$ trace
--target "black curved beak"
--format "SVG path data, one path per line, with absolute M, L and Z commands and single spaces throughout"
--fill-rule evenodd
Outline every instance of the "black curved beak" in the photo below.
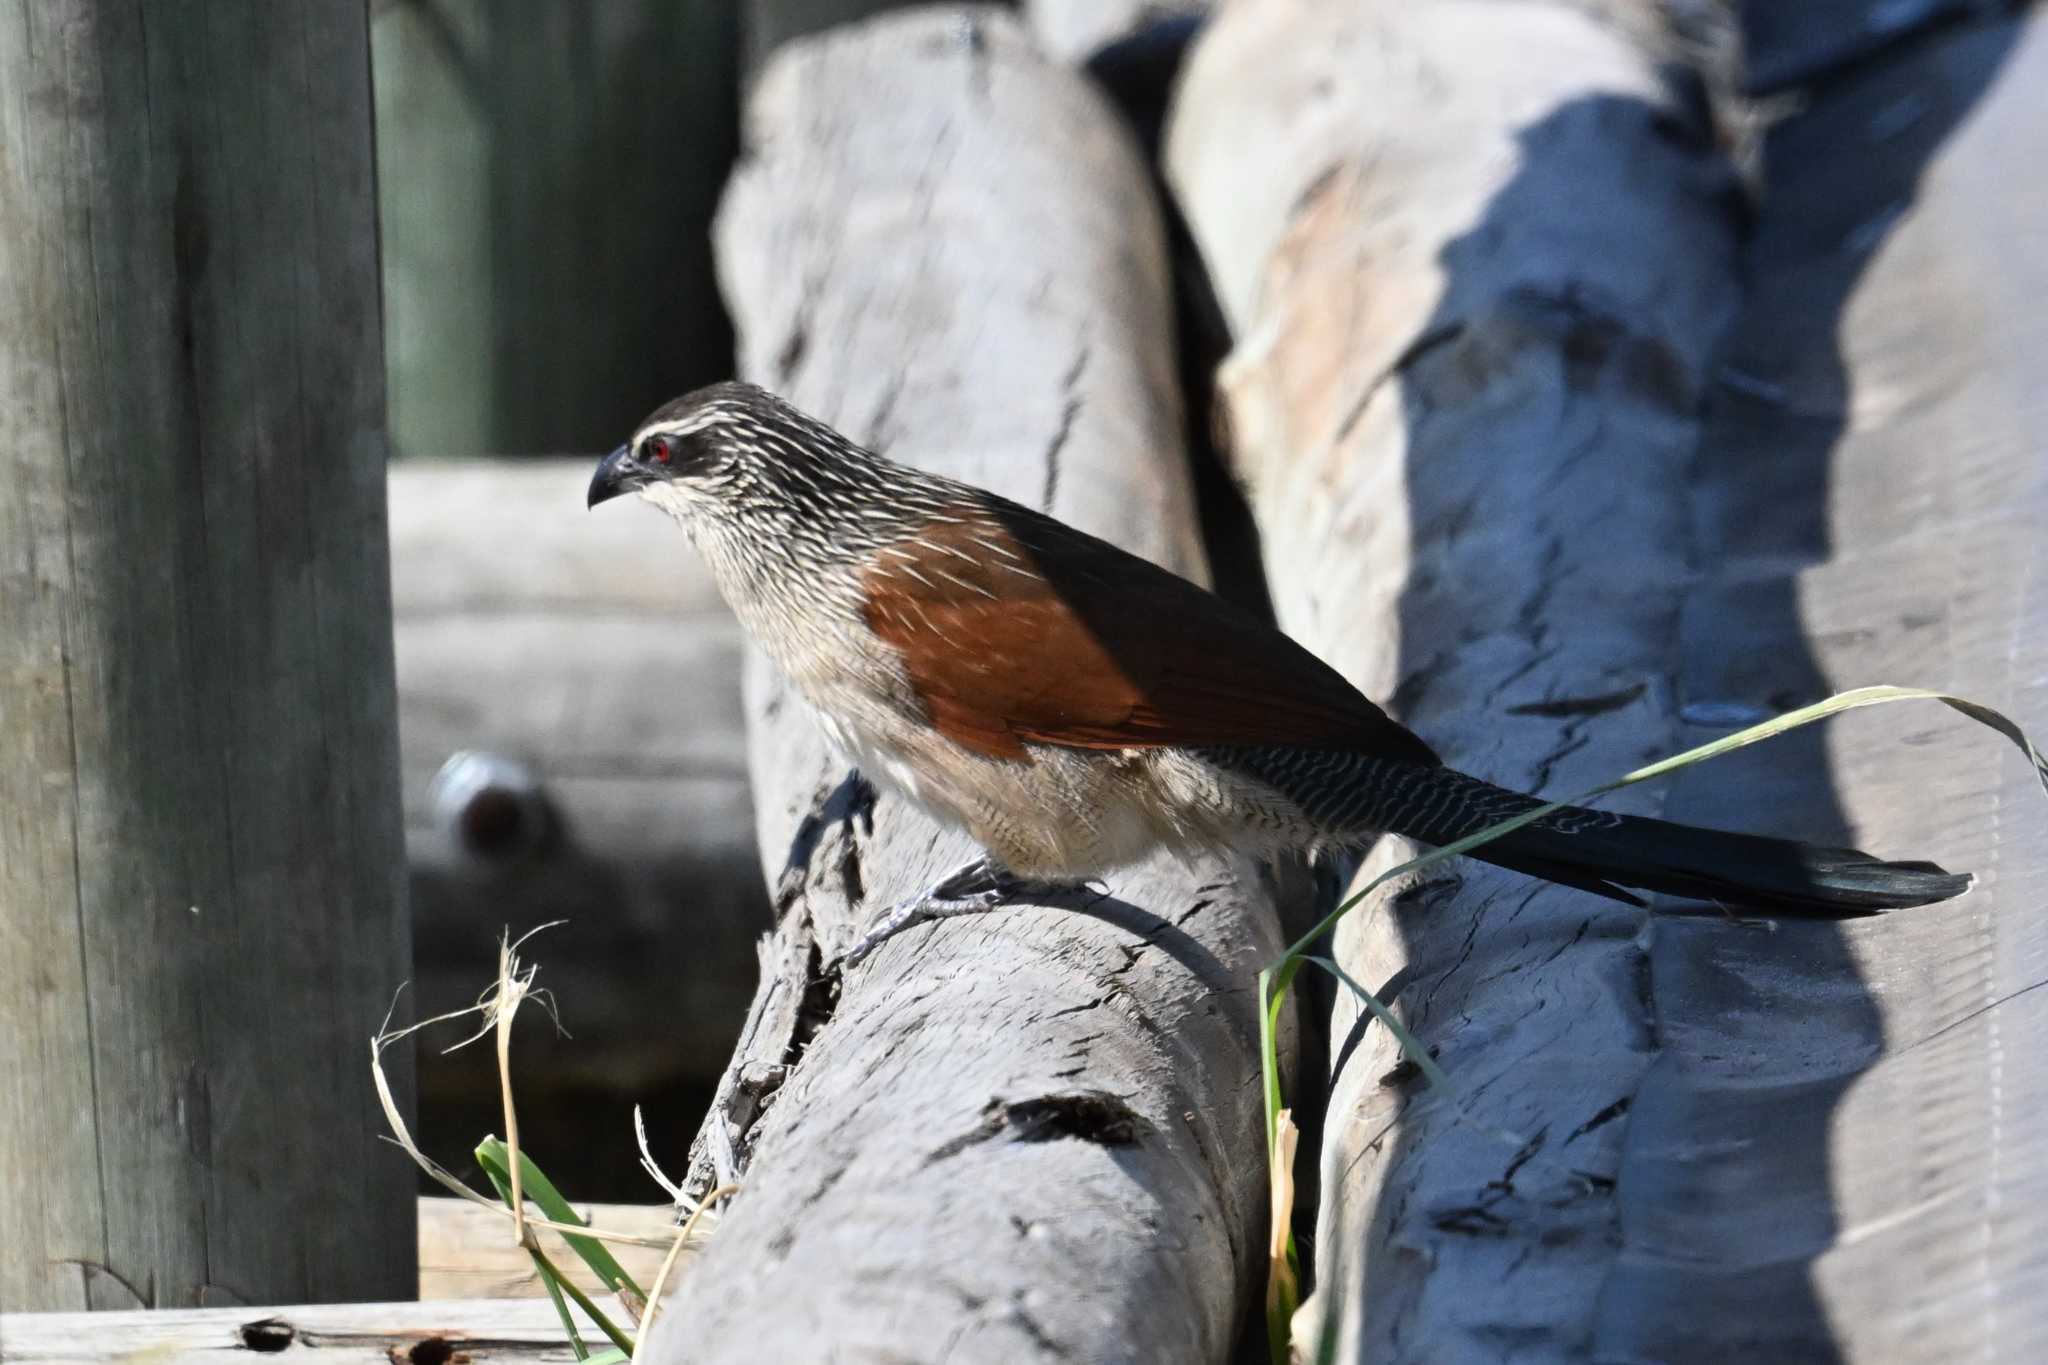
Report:
M 622 445 L 603 458 L 597 467 L 589 487 L 586 506 L 591 509 L 604 502 L 640 487 L 651 481 L 650 476 L 638 464 L 629 445 Z

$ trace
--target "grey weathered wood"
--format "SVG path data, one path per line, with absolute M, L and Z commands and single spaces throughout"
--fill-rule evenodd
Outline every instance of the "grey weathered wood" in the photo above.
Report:
M 882 907 L 972 854 L 971 846 L 887 795 L 870 811 L 839 789 L 848 769 L 758 659 L 748 677 L 760 845 L 784 918 L 767 947 L 763 992 L 691 1167 L 696 1184 L 737 1177 L 745 1187 L 654 1336 L 654 1359 L 704 1361 L 873 1357 L 996 1360 L 1221 1359 L 1231 1345 L 1262 1257 L 1264 1214 L 1252 977 L 1280 943 L 1268 885 L 1239 863 L 1152 864 L 1112 880 L 1108 899 L 959 919 L 901 936 L 840 982 L 818 971 Z M 988 9 L 908 14 L 788 47 L 768 69 L 749 111 L 750 159 L 720 212 L 720 264 L 743 340 L 743 370 L 893 456 L 982 482 L 1194 575 L 1202 571 L 1180 451 L 1160 229 L 1139 162 L 1113 115 L 1082 79 L 1037 54 L 1006 15 Z
M 512 1227 L 501 1206 L 494 1211 L 461 1198 L 423 1195 L 418 1201 L 419 1295 L 422 1300 L 491 1299 L 541 1298 L 547 1293 L 531 1256 L 512 1236 Z M 657 1244 L 648 1246 L 610 1242 L 607 1249 L 643 1289 L 651 1288 L 669 1251 L 659 1243 L 678 1232 L 670 1204 L 591 1204 L 579 1201 L 574 1207 L 583 1221 L 603 1230 L 653 1239 Z M 553 1265 L 609 1313 L 617 1303 L 613 1294 L 581 1257 L 561 1247 L 552 1231 L 539 1234 Z M 687 1273 L 694 1252 L 685 1250 L 670 1271 L 672 1285 Z
M 1191 57 L 1168 145 L 1168 169 L 1240 339 L 1219 381 L 1232 455 L 1265 534 L 1267 570 L 1281 624 L 1412 723 L 1452 764 L 1524 790 L 1564 796 L 1681 746 L 1673 676 L 1690 566 L 1686 486 L 1711 347 L 1735 304 L 1734 241 L 1720 169 L 1658 78 L 1652 4 L 1619 27 L 1570 4 L 1247 2 L 1225 7 Z M 1365 985 L 1396 984 L 1402 1013 L 1452 1076 L 1455 1100 L 1389 1073 L 1396 1053 L 1347 1000 L 1337 1009 L 1316 1252 L 1319 1286 L 1299 1325 L 1308 1341 L 1336 1332 L 1340 1359 L 1576 1359 L 1626 1230 L 1613 1197 L 1626 1111 L 1657 1035 L 1638 914 L 1623 905 L 1462 862 L 1372 899 L 1337 932 L 1336 953 Z M 1666 793 L 1641 787 L 1611 799 L 1613 807 L 1654 814 Z M 1405 841 L 1384 840 L 1365 862 L 1373 873 L 1413 854 Z
M 683 1082 L 708 1089 L 722 1070 L 752 992 L 755 939 L 772 924 L 755 851 L 740 702 L 740 630 L 686 543 L 657 518 L 588 515 L 582 506 L 593 462 L 589 459 L 408 461 L 391 469 L 390 508 L 401 758 L 421 1016 L 466 1005 L 495 971 L 498 934 L 567 919 L 532 946 L 572 1037 L 556 1041 L 541 1029 L 521 1045 L 520 1086 L 536 1125 L 562 1086 L 598 1086 L 650 1101 L 660 1086 Z M 532 773 L 548 813 L 533 838 L 497 854 L 472 848 L 430 795 L 435 776 L 456 752 L 481 750 L 519 762 Z M 423 1095 L 496 1104 L 496 1071 L 480 1053 L 421 1057 Z M 631 1136 L 623 1126 L 607 1134 L 626 1153 Z M 646 1027 L 661 1012 L 670 1028 Z
M 1835 926 L 1785 925 L 1765 936 L 1706 921 L 1660 921 L 1650 939 L 1649 983 L 1662 1023 L 1661 1046 L 1625 1124 L 1618 1200 L 1627 1239 L 1594 1321 L 1593 1354 L 1602 1359 L 1837 1359 L 1863 1362 L 2034 1361 L 2048 1357 L 2048 940 L 2048 816 L 2038 784 L 1993 740 L 1937 708 L 1862 714 L 1677 778 L 1667 808 L 1682 818 L 1799 828 L 1831 815 L 1867 845 L 1975 871 L 1979 885 L 1956 904 Z M 2038 6 L 2025 18 L 1933 32 L 1838 82 L 1770 139 L 1766 209 L 1747 255 L 1753 290 L 1723 354 L 1697 470 L 1696 546 L 1708 571 L 1686 597 L 1678 693 L 1689 715 L 1758 715 L 1845 686 L 1880 679 L 1954 690 L 2008 710 L 2039 739 L 2048 728 L 2048 405 L 2041 392 L 2048 338 L 2038 303 L 2048 288 L 2048 190 L 2013 168 L 2048 163 L 2048 23 Z
M 2009 170 L 2047 152 L 2032 97 L 2047 70 L 2039 19 L 1942 31 L 1841 83 L 1771 141 L 1764 217 L 1746 265 L 1756 289 L 1705 373 L 1699 361 L 1729 297 L 1727 236 L 1692 192 L 1703 172 L 1649 146 L 1631 97 L 1585 106 L 1558 92 L 1516 107 L 1535 72 L 1561 70 L 1595 89 L 1627 89 L 1626 67 L 1528 59 L 1560 17 L 1450 4 L 1376 29 L 1362 50 L 1280 6 L 1244 5 L 1217 31 L 1189 78 L 1173 164 L 1246 338 L 1224 384 L 1260 515 L 1292 534 L 1268 541 L 1281 616 L 1387 694 L 1459 764 L 1561 793 L 1832 689 L 1883 679 L 1956 689 L 2044 725 L 2039 533 L 2048 485 L 2036 375 L 2042 345 L 2029 240 L 2048 210 Z M 1842 925 L 1650 919 L 1462 868 L 1456 894 L 1393 898 L 1338 945 L 1368 982 L 1405 968 L 1404 1007 L 1463 1087 L 1462 1108 L 1375 1085 L 1388 1053 L 1369 1036 L 1337 1078 L 1321 1232 L 1324 1284 L 1304 1326 L 1337 1326 L 1350 1359 L 1422 1352 L 1433 1358 L 2036 1360 L 2048 1341 L 2043 1066 L 2043 813 L 2033 779 L 1943 716 L 1890 712 L 1747 752 L 1632 799 L 1682 818 L 1937 858 L 1983 878 L 1964 902 Z M 1248 205 L 1220 169 L 1240 138 L 1274 148 L 1292 137 L 1270 200 Z M 1322 52 L 1364 78 L 1356 101 L 1333 109 L 1314 98 Z M 1492 163 L 1512 168 L 1497 182 L 1445 193 Z M 1570 306 L 1515 318 L 1568 283 Z M 1225 85 L 1227 70 L 1256 68 L 1267 86 Z M 1443 40 L 1461 11 L 1489 28 Z M 1709 416 L 1686 436 L 1693 394 Z
M 97 1313 L 11 1313 L 0 1317 L 0 1361 L 13 1365 L 95 1365 L 99 1362 L 165 1360 L 246 1364 L 255 1353 L 321 1353 L 329 1365 L 389 1365 L 395 1361 L 459 1361 L 482 1365 L 498 1362 L 570 1362 L 576 1360 L 552 1304 L 545 1298 L 359 1303 L 262 1309 L 248 1307 Z
M 386 1297 L 413 1292 L 413 1170 L 383 1143 L 363 1048 L 407 965 L 383 488 L 384 422 L 367 38 L 361 5 L 264 5 L 183 21 L 85 2 L 0 5 L 0 547 L 0 1297 L 13 1308 Z

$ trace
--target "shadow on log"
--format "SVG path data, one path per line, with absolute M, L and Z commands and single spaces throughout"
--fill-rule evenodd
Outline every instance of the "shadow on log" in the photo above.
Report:
M 1835 688 L 1878 679 L 1960 689 L 2040 723 L 2021 660 L 2042 604 L 2017 588 L 1965 618 L 1987 579 L 2030 580 L 2006 515 L 2042 495 L 2037 439 L 1962 385 L 2010 362 L 1965 340 L 1960 317 L 2001 291 L 1951 272 L 1957 296 L 1860 310 L 1876 329 L 1865 362 L 1878 415 L 1955 402 L 1952 428 L 1852 467 L 1830 449 L 1851 414 L 1825 355 L 1868 254 L 1885 239 L 1927 156 L 1998 67 L 2003 29 L 1976 32 L 1840 119 L 1772 142 L 1806 151 L 1792 203 L 1769 202 L 1751 263 L 1770 270 L 1734 334 L 1739 256 L 1730 177 L 1672 72 L 1655 5 L 1599 5 L 1607 25 L 1575 5 L 1246 3 L 1228 8 L 1193 57 L 1169 145 L 1169 166 L 1240 339 L 1220 385 L 1239 466 L 1266 534 L 1279 620 L 1416 726 L 1455 765 L 1558 796 Z M 1953 752 L 1901 746 L 1899 712 L 1778 743 L 1609 805 L 1943 861 L 1985 876 L 1969 901 L 1851 924 L 1752 925 L 1655 917 L 1464 864 L 1379 898 L 1339 931 L 1338 953 L 1364 981 L 1404 980 L 1399 1006 L 1458 1084 L 1456 1102 L 1387 1081 L 1391 1048 L 1377 1030 L 1341 1049 L 1327 1132 L 1318 1289 L 1300 1328 L 1337 1334 L 1342 1359 L 1562 1355 L 1665 1360 L 1893 1358 L 1936 1302 L 1954 1306 L 1926 1360 L 2015 1348 L 2039 1327 L 1987 1322 L 1958 1305 L 2014 1294 L 2022 1260 L 1962 1253 L 1963 1229 L 2040 1185 L 2039 1143 L 1980 1139 L 1973 1160 L 1903 1157 L 1929 1118 L 1960 1132 L 1993 1091 L 2037 1113 L 2042 1080 L 2004 1073 L 2003 1048 L 1979 1033 L 1958 1098 L 1938 1101 L 1911 1044 L 1962 1024 L 2042 975 L 1987 869 L 2042 885 L 2039 855 L 1998 840 L 1986 815 L 2026 787 L 1970 743 Z M 1951 345 L 1960 357 L 1949 394 L 1886 369 Z M 1898 318 L 1957 315 L 1952 343 L 1908 340 Z M 1916 1198 L 1956 1208 L 1955 1247 L 1913 1216 Z M 1908 629 L 1951 631 L 1947 669 L 1911 644 Z M 1955 534 L 1911 552 L 1886 540 L 1938 526 L 1951 507 Z M 1933 771 L 1960 799 L 1937 813 L 1911 796 Z M 1979 422 L 2010 437 L 1952 464 Z M 1262 153 L 1265 183 L 1247 195 L 1241 169 Z M 2010 307 L 1997 314 L 2019 337 L 2039 324 Z M 1892 1075 L 1887 1108 L 1855 1098 Z M 1991 560 L 1959 571 L 1959 542 Z M 2015 1000 L 2007 1026 L 2037 1029 Z M 1368 871 L 1407 856 L 1386 845 Z M 2034 1221 L 2010 1213 L 2000 1240 Z
M 657 1323 L 656 1360 L 810 1359 L 827 1352 L 1015 1361 L 1130 1358 L 1217 1361 L 1230 1351 L 1262 1266 L 1265 1207 L 1253 976 L 1281 946 L 1270 884 L 1248 864 L 1156 862 L 1115 880 L 1101 904 L 1015 908 L 906 933 L 842 980 L 820 970 L 879 910 L 970 855 L 969 845 L 893 798 L 872 799 L 758 658 L 747 680 L 757 825 L 781 920 L 763 952 L 763 989 L 691 1164 L 691 1184 L 742 1183 L 716 1237 Z M 746 127 L 747 160 L 730 190 L 717 231 L 722 273 L 743 343 L 743 371 L 890 456 L 978 482 L 1198 577 L 1203 569 L 1181 451 L 1162 236 L 1142 165 L 1113 114 L 1083 79 L 1038 55 L 1002 11 L 983 9 L 899 16 L 785 48 L 761 79 Z
M 1860 842 L 1969 867 L 1980 880 L 1963 902 L 1867 921 L 1747 934 L 1711 920 L 1658 920 L 1648 943 L 1661 1046 L 1624 1127 L 1618 1200 L 1627 1239 L 1594 1321 L 1596 1351 L 1625 1359 L 2031 1360 L 2048 1348 L 2048 1272 L 2044 1272 L 2048 1008 L 2048 942 L 2038 929 L 2048 881 L 2038 790 L 2004 758 L 1944 715 L 1915 709 L 1851 717 L 1676 777 L 1667 806 L 1678 818 L 1828 831 L 1831 815 Z M 2048 413 L 2032 393 L 2048 343 L 2038 307 L 2048 266 L 2029 244 L 2048 232 L 2048 199 L 2014 192 L 2004 168 L 2048 157 L 2038 95 L 2048 77 L 2048 26 L 2036 17 L 1935 27 L 1833 76 L 1767 140 L 1765 207 L 1744 262 L 1751 295 L 1720 353 L 1695 475 L 1695 549 L 1702 571 L 1683 608 L 1678 694 L 1689 739 L 1862 682 L 1893 679 L 1989 699 L 2039 735 L 2048 718 L 2048 595 L 2039 528 L 2048 524 Z

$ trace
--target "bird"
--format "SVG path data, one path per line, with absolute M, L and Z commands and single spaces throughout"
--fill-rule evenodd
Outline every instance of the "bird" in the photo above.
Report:
M 681 523 L 735 615 L 858 771 L 972 837 L 985 852 L 884 911 L 839 959 L 850 967 L 911 925 L 1090 883 L 1165 848 L 1185 857 L 1225 850 L 1260 856 L 1354 851 L 1389 832 L 1439 847 L 1545 803 L 1457 770 L 1313 653 L 1261 618 L 1140 557 L 991 491 L 888 460 L 760 386 L 728 380 L 661 405 L 595 468 L 587 507 L 634 492 Z M 1972 880 L 1933 864 L 1567 805 L 1465 853 L 1468 857 L 1640 906 L 1651 892 L 1780 915 L 1839 917 L 1928 904 L 1962 894 Z

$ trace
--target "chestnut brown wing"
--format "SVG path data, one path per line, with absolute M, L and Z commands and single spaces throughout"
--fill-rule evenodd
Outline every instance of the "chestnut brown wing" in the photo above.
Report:
M 935 727 L 956 743 L 986 756 L 1024 757 L 1024 742 L 1093 749 L 1274 744 L 1365 752 L 1433 764 L 1434 754 L 1320 660 L 1274 628 L 1164 569 L 1021 506 L 985 496 L 881 550 L 865 578 L 867 624 L 901 653 L 910 680 Z

